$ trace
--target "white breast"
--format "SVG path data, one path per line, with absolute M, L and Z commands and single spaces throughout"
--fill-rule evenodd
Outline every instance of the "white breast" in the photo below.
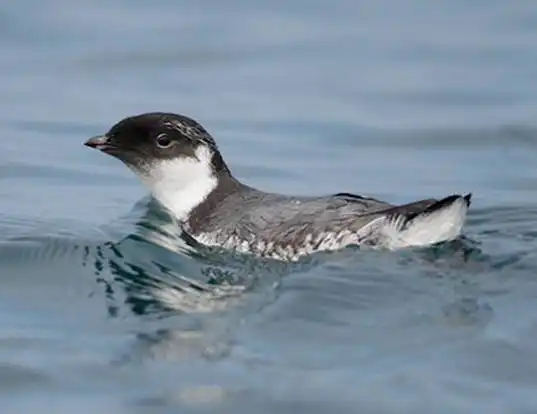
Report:
M 144 173 L 136 171 L 144 184 L 148 187 L 153 197 L 175 216 L 180 221 L 186 220 L 193 209 L 205 200 L 217 185 L 217 179 L 214 174 L 211 164 L 212 153 L 208 147 L 201 145 L 195 151 L 196 158 L 185 156 L 167 160 L 160 160 L 151 165 Z

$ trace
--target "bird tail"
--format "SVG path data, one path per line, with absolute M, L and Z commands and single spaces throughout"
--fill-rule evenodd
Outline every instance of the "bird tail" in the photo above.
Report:
M 416 246 L 427 246 L 457 238 L 461 233 L 471 201 L 471 193 L 464 195 L 451 195 L 440 200 L 436 201 L 429 205 L 423 210 L 406 214 L 397 211 L 385 217 L 386 223 L 384 230 L 385 235 L 388 236 L 389 243 L 389 247 L 394 248 Z

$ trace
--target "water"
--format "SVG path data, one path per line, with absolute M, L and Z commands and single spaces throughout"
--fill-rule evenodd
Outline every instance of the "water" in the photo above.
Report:
M 0 14 L 1 71 L 0 210 L 0 406 L 2 412 L 84 413 L 201 412 L 527 413 L 536 411 L 537 269 L 536 195 L 537 5 L 532 1 L 424 1 L 248 2 L 244 1 L 80 2 L 26 0 L 4 6 Z M 175 111 L 195 117 L 212 132 L 237 177 L 266 190 L 304 194 L 354 191 L 399 202 L 472 190 L 474 197 L 464 240 L 433 249 L 392 253 L 350 250 L 290 267 L 211 251 L 191 251 L 151 202 L 135 177 L 117 161 L 84 148 L 81 143 L 126 115 L 155 110 Z

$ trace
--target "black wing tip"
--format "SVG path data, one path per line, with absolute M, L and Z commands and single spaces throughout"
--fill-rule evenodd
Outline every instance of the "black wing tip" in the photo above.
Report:
M 471 204 L 472 194 L 471 192 L 463 196 L 463 198 L 465 201 L 467 205 L 467 207 L 470 207 Z
M 414 212 L 410 213 L 402 213 L 398 211 L 395 211 L 388 214 L 388 219 L 394 223 L 398 221 L 402 218 L 405 220 L 399 223 L 401 228 L 403 228 L 411 221 L 415 218 L 419 216 L 424 214 L 426 215 L 450 206 L 454 203 L 459 200 L 464 200 L 467 208 L 471 205 L 472 193 L 468 193 L 464 195 L 458 194 L 453 194 L 443 198 L 434 202 L 424 209 Z
M 449 205 L 462 198 L 465 202 L 467 207 L 471 206 L 472 193 L 468 193 L 464 195 L 455 194 L 448 196 L 434 203 L 424 210 L 423 213 L 429 213 L 443 208 Z M 417 213 L 420 214 L 422 213 Z

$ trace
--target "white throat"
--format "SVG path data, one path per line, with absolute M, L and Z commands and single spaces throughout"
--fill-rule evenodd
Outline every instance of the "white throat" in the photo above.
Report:
M 208 147 L 201 145 L 195 151 L 196 158 L 184 157 L 159 161 L 150 166 L 149 170 L 142 173 L 137 172 L 144 183 L 150 190 L 154 198 L 173 214 L 180 221 L 187 220 L 192 210 L 205 200 L 217 185 L 217 179 L 211 167 L 211 161 L 212 153 Z

